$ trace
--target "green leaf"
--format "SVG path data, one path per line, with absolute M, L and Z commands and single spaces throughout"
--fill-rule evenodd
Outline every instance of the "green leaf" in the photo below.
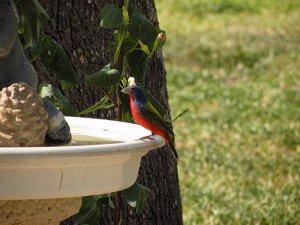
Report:
M 88 196 L 82 198 L 82 205 L 78 213 L 72 217 L 73 223 L 73 225 L 79 225 L 86 224 L 93 225 L 97 225 L 99 220 L 101 207 L 99 206 L 98 201 L 103 197 L 101 196 Z
M 78 213 L 72 217 L 73 223 L 73 225 L 81 225 L 85 224 L 92 225 L 98 225 L 101 211 L 104 206 L 107 207 L 114 207 L 109 193 L 106 195 L 100 195 L 83 197 L 82 200 L 82 205 Z
M 171 121 L 174 122 L 179 118 L 183 116 L 185 114 L 189 112 L 189 109 L 186 109 L 184 110 L 177 115 L 176 114 L 175 118 Z
M 24 48 L 33 47 L 38 41 L 40 33 L 40 22 L 37 17 L 37 14 L 35 10 L 34 6 L 31 1 L 25 3 L 25 1 L 21 1 L 20 3 L 22 11 L 22 18 L 20 21 L 23 23 L 20 23 L 21 30 L 23 31 L 20 35 L 23 41 L 23 44 Z
M 75 115 L 75 111 L 73 107 L 66 97 L 60 92 L 60 90 L 54 87 L 50 84 L 44 83 L 42 83 L 39 88 L 40 89 L 39 93 L 42 98 L 46 98 L 48 99 L 55 104 L 64 115 L 69 116 L 73 116 Z
M 37 15 L 40 15 L 38 16 L 45 18 L 43 19 L 48 20 L 50 19 L 47 13 L 43 7 L 42 7 L 38 1 L 39 0 L 31 0 L 31 1 L 33 4 L 36 10 Z M 28 2 L 28 0 L 23 0 L 23 2 Z
M 88 87 L 106 87 L 111 86 L 117 84 L 120 80 L 121 79 L 121 75 L 119 71 L 115 69 L 111 69 L 111 64 L 108 64 L 98 72 L 94 74 L 87 76 L 85 80 Z
M 99 207 L 106 206 L 104 207 L 109 207 L 113 209 L 115 209 L 115 207 L 112 199 L 111 194 L 106 194 L 102 195 L 102 197 L 98 199 L 97 203 Z
M 120 212 L 120 219 L 118 223 L 118 225 L 122 225 L 122 219 L 123 215 L 122 217 L 122 212 Z
M 122 48 L 122 52 L 124 56 L 125 56 L 131 52 L 135 50 L 135 49 L 138 44 L 139 43 L 135 40 L 129 35 L 127 37 L 123 39 Z
M 128 86 L 128 82 L 127 78 L 123 76 L 121 79 L 122 88 L 124 88 Z
M 149 56 L 151 55 L 151 54 L 147 45 L 142 42 L 143 41 L 138 40 L 139 45 L 140 45 L 143 52 Z
M 129 16 L 127 8 L 124 4 L 122 7 L 122 11 L 124 24 L 128 24 L 129 22 Z
M 96 103 L 90 107 L 76 114 L 79 116 L 87 114 L 101 109 L 105 109 L 109 106 L 115 106 L 112 104 L 107 104 L 109 100 L 107 96 L 105 96 Z
M 37 0 L 22 0 L 18 2 L 19 7 L 21 8 L 20 12 L 21 12 L 19 28 L 19 31 L 21 31 L 20 35 L 23 41 L 24 48 L 32 47 L 37 44 L 40 36 L 40 31 L 41 25 L 43 21 L 41 21 L 41 17 L 48 21 L 49 17 L 44 9 L 39 3 Z
M 158 33 L 156 30 L 156 29 L 144 15 L 140 13 L 136 13 L 136 12 L 132 14 L 130 18 L 129 31 L 130 33 L 135 39 L 140 40 L 152 48 L 153 45 Z
M 150 189 L 140 184 L 136 183 L 135 182 L 132 186 L 127 189 L 123 190 L 123 196 L 129 205 L 135 208 L 137 213 L 141 213 L 144 206 L 147 198 L 150 192 Z
M 130 70 L 132 76 L 135 77 L 137 82 L 142 82 L 144 79 L 145 72 L 147 67 L 148 57 L 148 55 L 142 51 L 140 50 L 135 50 L 131 52 L 126 56 Z
M 124 0 L 124 4 L 128 9 L 129 4 L 129 0 Z
M 117 6 L 119 5 L 115 4 L 108 4 L 101 9 L 100 14 L 100 26 L 103 28 L 116 28 L 123 24 L 123 16 L 122 9 Z
M 76 77 L 74 69 L 72 64 L 67 54 L 60 44 L 53 40 L 51 37 L 46 36 L 41 39 L 36 49 L 34 49 L 34 55 L 39 55 L 41 61 L 46 68 L 52 70 L 56 75 L 58 79 L 59 80 L 63 90 L 74 87 L 76 83 Z

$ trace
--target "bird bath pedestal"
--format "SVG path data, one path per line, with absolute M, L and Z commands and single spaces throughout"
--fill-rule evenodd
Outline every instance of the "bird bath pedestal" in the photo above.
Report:
M 76 142 L 76 138 L 85 136 L 95 138 L 90 143 L 84 144 L 78 142 L 70 145 L 45 147 L 0 147 L 0 225 L 58 225 L 60 221 L 78 212 L 81 205 L 81 196 L 95 195 L 114 192 L 125 189 L 133 184 L 136 180 L 141 158 L 150 150 L 161 147 L 165 144 L 162 138 L 155 136 L 152 140 L 140 141 L 141 137 L 149 135 L 151 133 L 140 126 L 132 124 L 106 120 L 85 118 L 65 117 L 71 128 L 72 136 Z

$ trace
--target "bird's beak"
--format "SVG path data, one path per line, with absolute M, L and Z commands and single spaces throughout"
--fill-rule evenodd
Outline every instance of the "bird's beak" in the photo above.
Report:
M 121 92 L 127 94 L 130 92 L 130 88 L 127 87 L 123 89 L 122 88 Z

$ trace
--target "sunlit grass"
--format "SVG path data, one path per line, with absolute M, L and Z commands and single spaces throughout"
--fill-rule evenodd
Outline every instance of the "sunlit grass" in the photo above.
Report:
M 300 57 L 300 1 L 296 0 L 285 1 L 207 0 L 192 1 L 174 0 L 156 0 L 161 27 L 167 31 L 168 42 L 164 49 L 166 64 L 170 104 L 174 115 L 188 107 L 191 112 L 175 122 L 176 142 L 180 157 L 179 168 L 183 205 L 184 221 L 186 225 L 215 224 L 300 224 Z

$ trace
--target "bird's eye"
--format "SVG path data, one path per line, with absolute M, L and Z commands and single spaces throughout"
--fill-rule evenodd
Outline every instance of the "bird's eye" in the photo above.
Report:
M 134 91 L 135 89 L 136 88 L 131 88 L 131 91 Z

